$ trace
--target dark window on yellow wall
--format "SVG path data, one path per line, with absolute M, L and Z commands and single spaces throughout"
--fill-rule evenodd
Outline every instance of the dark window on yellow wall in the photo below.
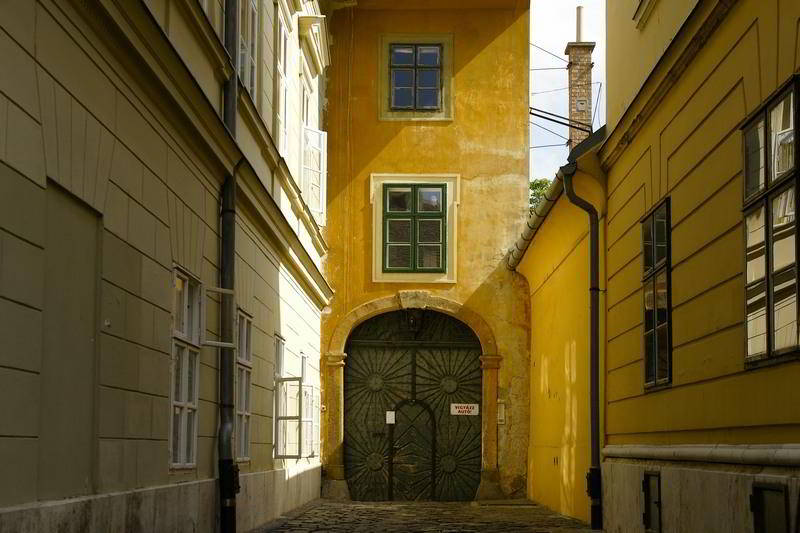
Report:
M 781 357 L 798 351 L 798 285 L 797 281 L 798 223 L 795 211 L 795 198 L 799 175 L 795 159 L 799 139 L 796 133 L 798 88 L 797 76 L 748 121 L 743 130 L 744 171 L 745 175 L 744 198 L 744 221 L 746 265 L 745 308 L 746 330 L 746 358 L 749 363 L 759 363 L 776 356 Z
M 789 533 L 789 515 L 788 494 L 785 486 L 772 484 L 754 484 L 750 500 L 751 511 L 753 515 L 754 533 Z
M 446 254 L 447 216 L 446 209 L 446 185 L 440 184 L 389 184 L 383 186 L 383 272 L 445 272 L 447 259 Z
M 669 383 L 671 375 L 671 290 L 670 267 L 670 205 L 668 197 L 642 220 L 643 263 L 644 267 L 643 277 L 644 335 L 645 385 L 649 387 Z
M 390 49 L 390 109 L 395 110 L 406 110 L 433 111 L 441 109 L 442 65 L 442 46 L 438 44 L 391 44 Z
M 643 522 L 646 533 L 661 533 L 661 503 L 660 474 L 648 472 L 644 474 L 644 478 L 642 484 L 642 488 L 644 496 L 644 501 Z

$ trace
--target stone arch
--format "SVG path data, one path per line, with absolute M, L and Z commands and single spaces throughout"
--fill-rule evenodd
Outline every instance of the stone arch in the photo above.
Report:
M 460 320 L 472 329 L 479 339 L 484 356 L 498 356 L 496 341 L 492 329 L 484 319 L 477 313 L 457 302 L 444 297 L 431 295 L 429 291 L 419 290 L 400 291 L 395 295 L 372 300 L 361 305 L 352 310 L 339 321 L 332 335 L 328 345 L 328 354 L 343 354 L 348 337 L 353 329 L 364 321 L 381 314 L 391 311 L 412 308 L 435 310 L 449 315 Z

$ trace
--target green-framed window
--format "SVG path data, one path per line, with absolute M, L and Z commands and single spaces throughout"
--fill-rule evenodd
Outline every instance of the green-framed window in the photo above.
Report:
M 431 184 L 384 184 L 382 192 L 383 196 L 383 272 L 423 272 L 440 273 L 445 272 L 447 259 L 446 248 L 447 223 L 446 206 L 446 185 L 439 183 Z

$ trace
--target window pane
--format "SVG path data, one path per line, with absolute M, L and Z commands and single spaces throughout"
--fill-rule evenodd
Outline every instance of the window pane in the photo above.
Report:
M 644 349 L 645 383 L 651 383 L 655 381 L 655 328 L 656 324 L 655 315 L 655 304 L 654 281 L 651 277 L 644 285 Z
M 387 267 L 392 268 L 411 268 L 411 245 L 387 245 Z
M 182 386 L 183 366 L 185 363 L 184 359 L 185 355 L 185 349 L 177 344 L 175 347 L 175 363 L 173 375 L 173 381 L 174 385 L 173 392 L 173 401 L 179 402 L 183 402 L 183 391 Z
M 643 255 L 644 272 L 646 273 L 650 271 L 654 265 L 653 228 L 652 229 L 653 219 L 649 217 L 642 224 Z
M 188 377 L 187 400 L 190 403 L 194 403 L 196 399 L 195 396 L 195 384 L 196 378 L 195 374 L 196 370 L 196 366 L 197 354 L 191 350 L 189 351 L 188 372 Z
M 172 463 L 181 463 L 180 450 L 181 450 L 180 443 L 181 419 L 181 408 L 177 407 L 173 407 L 172 430 Z
M 655 279 L 656 301 L 656 317 L 657 323 L 656 340 L 657 358 L 656 379 L 661 380 L 668 379 L 669 375 L 669 329 L 668 318 L 669 314 L 668 303 L 668 287 L 666 270 L 659 272 Z
M 194 463 L 194 422 L 195 412 L 192 410 L 187 410 L 187 419 L 186 442 L 186 448 L 185 463 Z
M 645 383 L 655 383 L 655 335 L 653 331 L 645 332 L 644 340 L 645 360 L 644 358 L 645 370 Z
M 441 47 L 437 45 L 433 46 L 417 46 L 418 58 L 417 64 L 420 66 L 440 66 Z
M 409 88 L 413 87 L 414 73 L 413 69 L 392 69 L 392 88 Z
M 175 276 L 175 299 L 174 304 L 175 320 L 174 329 L 182 334 L 186 334 L 185 327 L 185 300 L 186 296 L 185 291 L 187 291 L 185 279 L 179 276 Z
M 794 108 L 793 93 L 790 93 L 770 110 L 770 152 L 771 156 L 770 179 L 775 180 L 794 168 Z
M 421 88 L 439 88 L 440 86 L 439 78 L 440 70 L 424 69 L 418 71 L 417 86 Z
M 387 242 L 396 243 L 411 243 L 411 220 L 407 219 L 389 219 L 387 222 Z
M 391 47 L 391 64 L 394 65 L 410 66 L 414 64 L 414 47 L 410 45 L 396 45 Z
M 243 411 L 245 406 L 244 404 L 246 387 L 244 375 L 246 373 L 242 367 L 238 367 L 237 370 L 238 397 L 237 402 L 237 411 Z
M 417 241 L 420 243 L 442 243 L 442 221 L 439 219 L 422 219 L 418 221 L 418 230 Z
M 398 88 L 392 90 L 392 108 L 398 108 L 409 109 L 413 108 L 413 88 Z
M 246 413 L 250 413 L 250 402 L 251 380 L 251 371 L 247 370 L 245 372 L 245 379 L 244 396 L 243 409 Z
M 441 268 L 441 245 L 422 245 L 418 247 L 418 268 Z
M 417 89 L 417 108 L 426 109 L 435 109 L 439 107 L 439 88 L 434 89 Z
M 420 188 L 418 191 L 418 206 L 417 210 L 421 212 L 442 212 L 442 189 L 438 188 Z
M 772 199 L 772 229 L 773 247 L 772 251 L 773 265 L 772 270 L 775 272 L 795 263 L 795 199 L 794 188 L 790 188 Z
M 387 195 L 388 212 L 411 212 L 411 188 L 404 188 L 402 189 L 389 189 Z
M 242 446 L 243 449 L 242 454 L 243 457 L 249 457 L 250 429 L 250 424 L 249 426 L 250 416 L 245 416 L 243 421 L 244 431 L 243 429 Z
M 762 189 L 765 184 L 765 174 L 764 165 L 765 161 L 764 150 L 764 120 L 762 119 L 745 131 L 745 196 L 749 197 L 754 193 Z
M 748 287 L 746 291 L 747 335 L 747 355 L 750 357 L 766 353 L 766 284 L 764 280 Z
M 654 215 L 655 247 L 655 265 L 658 265 L 667 258 L 667 250 L 669 226 L 669 222 L 667 214 L 667 204 L 663 203 L 657 210 Z
M 747 284 L 764 278 L 766 266 L 765 259 L 765 210 L 762 206 L 760 209 L 747 215 L 746 218 L 747 246 L 746 250 L 747 268 Z
M 796 276 L 794 268 L 789 268 L 775 275 L 773 280 L 774 322 L 774 334 L 773 341 L 775 350 L 795 346 L 797 342 L 797 317 L 796 294 Z

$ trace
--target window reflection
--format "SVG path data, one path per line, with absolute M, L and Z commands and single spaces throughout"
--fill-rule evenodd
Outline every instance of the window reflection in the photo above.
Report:
M 745 196 L 748 197 L 764 188 L 765 183 L 764 132 L 765 125 L 762 119 L 746 130 L 744 135 L 745 145 Z
M 772 218 L 773 288 L 774 349 L 779 350 L 797 345 L 797 319 L 795 257 L 795 226 L 794 189 L 790 188 L 772 199 Z
M 770 179 L 774 181 L 793 169 L 794 165 L 794 93 L 790 93 L 771 109 L 769 117 L 770 125 L 770 148 L 771 158 Z

